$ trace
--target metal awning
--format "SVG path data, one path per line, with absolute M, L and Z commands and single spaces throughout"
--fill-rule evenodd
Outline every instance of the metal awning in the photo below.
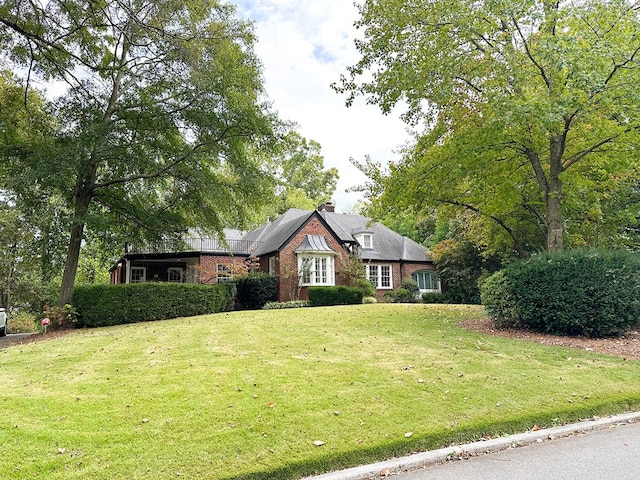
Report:
M 310 253 L 317 253 L 330 252 L 335 253 L 328 244 L 325 236 L 315 235 L 306 235 L 304 239 L 299 246 L 295 249 L 294 253 L 299 253 L 303 252 Z

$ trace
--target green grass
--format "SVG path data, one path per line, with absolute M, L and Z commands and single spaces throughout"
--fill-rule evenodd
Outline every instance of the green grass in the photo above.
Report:
M 482 310 L 476 307 L 375 304 L 359 306 L 240 312 L 74 332 L 62 337 L 1 350 L 0 419 L 1 479 L 98 479 L 288 479 L 479 438 L 522 431 L 531 428 L 634 409 L 640 407 L 640 362 L 468 332 L 455 326 L 461 319 L 482 317 Z

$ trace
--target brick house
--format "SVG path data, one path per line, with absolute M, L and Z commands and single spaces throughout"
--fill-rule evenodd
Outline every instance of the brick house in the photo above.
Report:
M 276 276 L 279 281 L 279 301 L 308 299 L 308 287 L 315 285 L 345 285 L 348 280 L 347 270 L 350 256 L 358 258 L 364 266 L 367 279 L 374 284 L 379 299 L 387 291 L 400 287 L 403 280 L 414 279 L 422 292 L 441 292 L 440 281 L 426 248 L 386 227 L 363 216 L 337 213 L 331 204 L 324 204 L 315 211 L 291 209 L 276 219 L 248 232 L 225 230 L 225 240 L 188 237 L 178 253 L 165 247 L 142 250 L 128 247 L 124 256 L 111 268 L 111 284 L 151 281 L 164 281 L 210 283 L 229 281 L 235 273 L 256 269 Z

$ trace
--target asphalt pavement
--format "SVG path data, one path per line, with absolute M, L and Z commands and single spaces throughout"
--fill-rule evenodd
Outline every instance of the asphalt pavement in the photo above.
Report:
M 6 348 L 8 346 L 12 344 L 17 343 L 22 340 L 31 336 L 33 334 L 9 334 L 3 337 L 0 337 L 0 349 Z
M 640 479 L 640 412 L 625 414 L 514 435 L 426 452 L 378 463 L 312 477 L 307 480 L 373 480 L 389 478 L 395 480 L 557 480 L 598 480 L 602 479 L 631 480 Z

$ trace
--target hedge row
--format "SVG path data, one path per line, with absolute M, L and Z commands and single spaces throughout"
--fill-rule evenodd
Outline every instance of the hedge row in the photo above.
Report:
M 243 309 L 259 309 L 265 306 L 268 302 L 277 300 L 277 292 L 278 286 L 277 279 L 273 276 L 263 272 L 253 272 L 245 277 L 241 277 L 235 282 L 237 289 L 236 303 L 238 308 Z
M 72 301 L 79 314 L 77 327 L 97 327 L 198 315 L 227 311 L 233 306 L 236 290 L 234 283 L 210 285 L 170 283 L 165 284 L 151 283 L 142 283 L 138 284 L 75 287 Z
M 335 286 L 317 286 L 308 288 L 310 306 L 324 306 L 339 305 L 362 304 L 363 298 L 363 291 L 357 287 Z
M 496 323 L 503 325 L 519 325 L 535 331 L 565 335 L 577 335 L 595 338 L 616 336 L 640 325 L 640 254 L 621 251 L 580 250 L 569 252 L 537 255 L 528 262 L 513 264 L 486 280 L 482 287 L 482 300 L 489 314 Z

